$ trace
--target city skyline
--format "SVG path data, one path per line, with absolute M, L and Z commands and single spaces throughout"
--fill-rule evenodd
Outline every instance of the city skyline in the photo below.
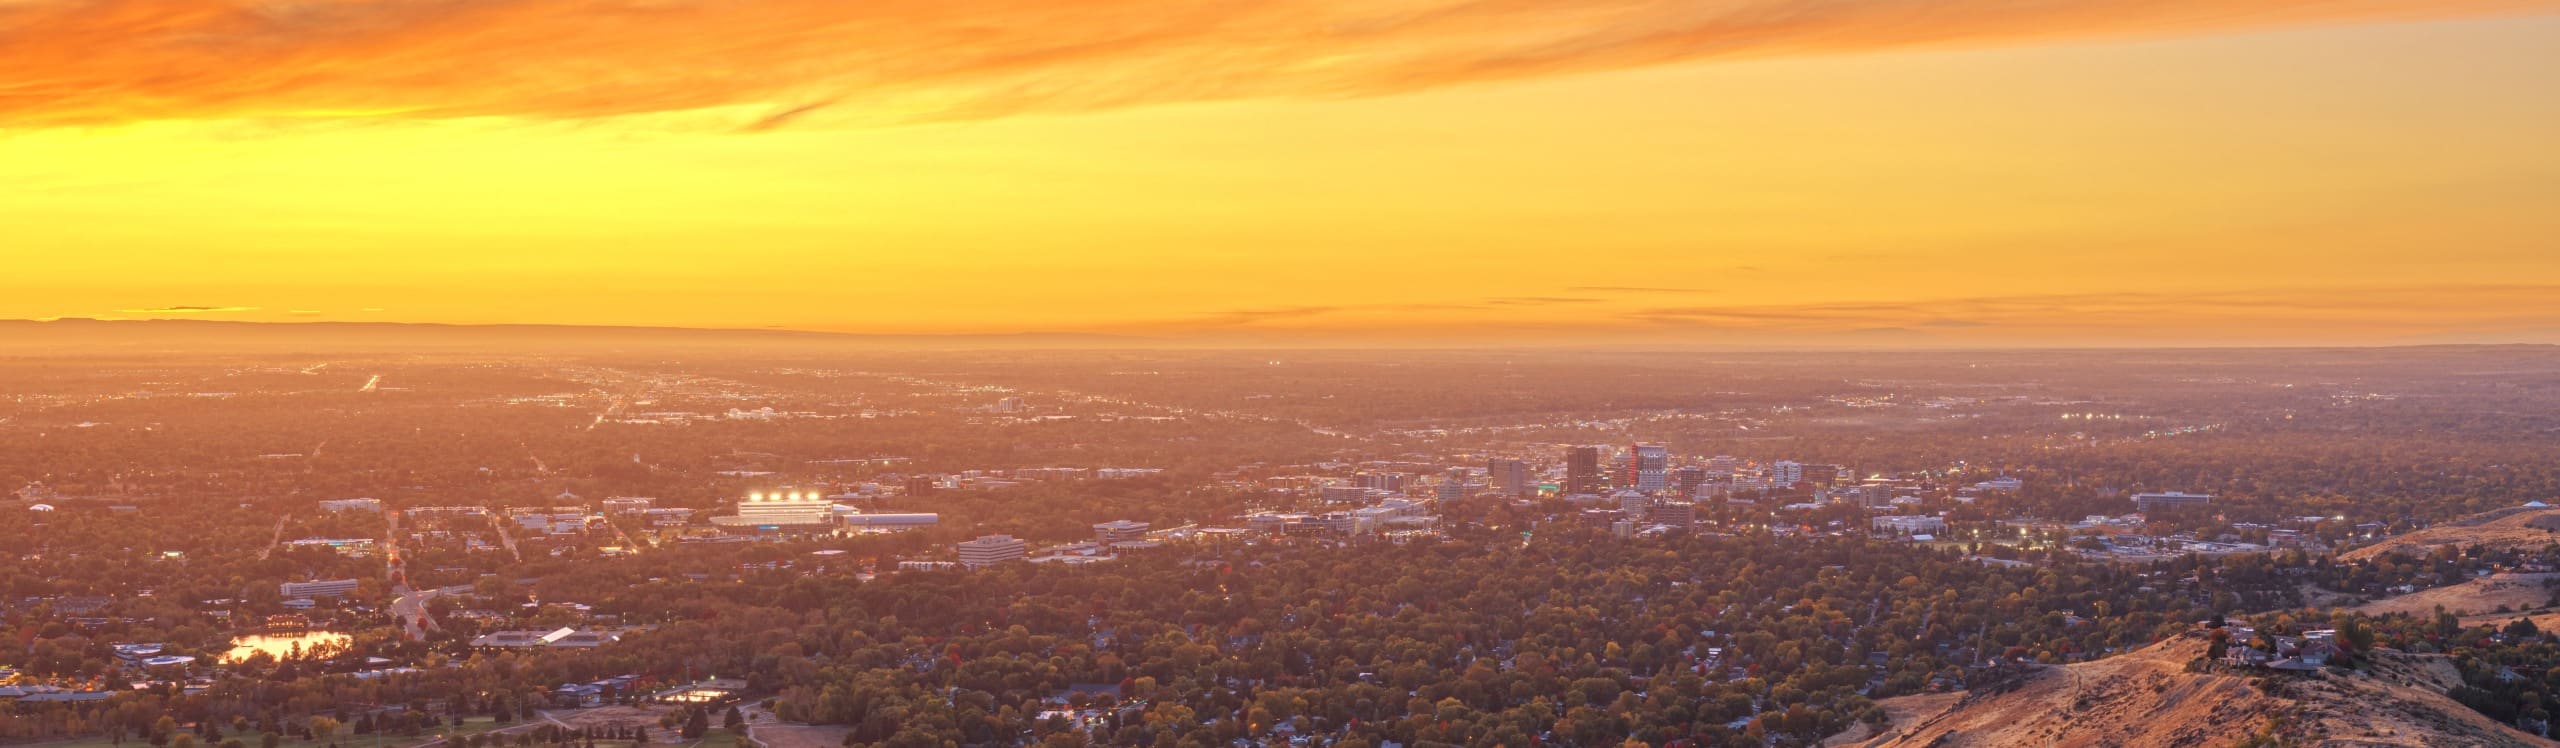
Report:
M 0 549 L 0 744 L 72 748 L 1456 748 L 1732 748 L 2367 744 L 2549 747 L 2560 705 L 2560 149 L 2560 0 L 0 0 Z

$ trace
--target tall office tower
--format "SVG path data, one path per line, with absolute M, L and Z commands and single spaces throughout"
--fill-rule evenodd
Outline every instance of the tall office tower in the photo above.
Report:
M 1629 450 L 1627 484 L 1636 490 L 1647 493 L 1657 493 L 1666 489 L 1670 456 L 1666 447 L 1660 444 L 1635 444 Z
M 1568 449 L 1566 457 L 1566 478 L 1564 491 L 1569 494 L 1598 494 L 1604 489 L 1606 482 L 1601 469 L 1601 446 L 1575 446 Z
M 1434 487 L 1434 498 L 1443 501 L 1453 501 L 1466 498 L 1473 487 L 1469 476 L 1462 471 L 1454 471 Z
M 1790 487 L 1804 481 L 1805 474 L 1804 465 L 1791 461 L 1779 461 L 1772 464 L 1768 476 L 1775 485 L 1780 488 Z
M 1494 458 L 1488 459 L 1486 468 L 1489 481 L 1494 488 L 1506 496 L 1521 497 L 1529 495 L 1532 490 L 1527 463 L 1523 460 Z
M 1683 497 L 1696 498 L 1707 481 L 1708 471 L 1702 467 L 1693 465 L 1680 467 L 1673 472 L 1673 481 L 1676 494 Z

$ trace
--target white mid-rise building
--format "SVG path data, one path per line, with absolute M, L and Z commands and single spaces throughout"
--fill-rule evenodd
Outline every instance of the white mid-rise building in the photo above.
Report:
M 1007 561 L 1023 559 L 1027 553 L 1026 541 L 1007 535 L 989 535 L 955 544 L 960 564 L 969 568 L 979 568 Z

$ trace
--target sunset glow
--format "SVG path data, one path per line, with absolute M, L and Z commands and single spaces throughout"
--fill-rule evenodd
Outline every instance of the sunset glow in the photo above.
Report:
M 0 316 L 683 326 L 928 334 L 1074 332 L 1208 343 L 1686 344 L 1761 346 L 2560 342 L 2560 2 L 2349 0 L 2232 4 L 2180 0 L 1557 2 L 920 2 L 0 0 Z

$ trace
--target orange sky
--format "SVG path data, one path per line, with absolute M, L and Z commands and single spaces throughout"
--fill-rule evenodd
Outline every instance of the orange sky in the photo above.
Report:
M 872 332 L 1088 331 L 1237 342 L 1832 345 L 1836 346 L 2560 341 L 2560 2 L 2103 0 L 1612 0 L 934 1 L 412 0 L 0 0 L 0 315 L 781 327 Z

